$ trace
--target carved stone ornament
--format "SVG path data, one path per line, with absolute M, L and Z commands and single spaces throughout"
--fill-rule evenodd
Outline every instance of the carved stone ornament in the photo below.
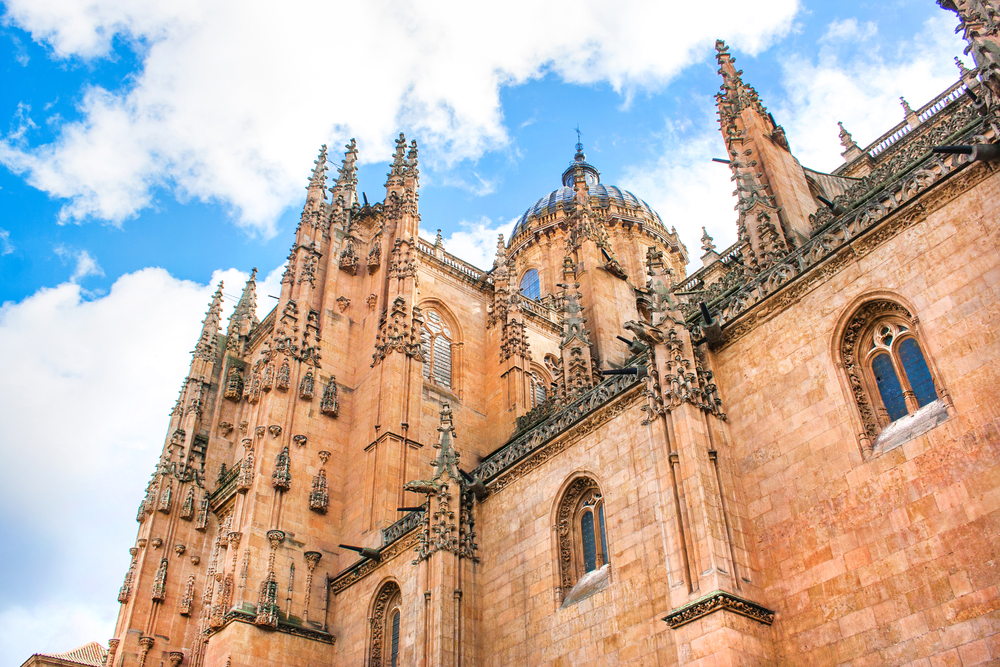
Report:
M 284 447 L 282 451 L 277 455 L 275 463 L 275 468 L 272 474 L 272 487 L 278 490 L 287 491 L 290 486 L 290 456 L 288 447 Z
M 179 556 L 183 555 L 186 550 L 186 545 L 182 544 L 176 544 L 174 548 L 175 553 Z
M 140 548 L 144 548 L 147 544 L 147 539 L 145 538 L 139 538 L 136 543 L 139 549 Z
M 567 489 L 559 506 L 556 519 L 556 528 L 558 536 L 560 576 L 561 591 L 568 593 L 576 582 L 576 578 L 573 563 L 574 544 L 573 539 L 573 522 L 575 512 L 582 498 L 600 493 L 597 483 L 589 477 L 580 477 L 573 481 Z
M 317 452 L 322 464 L 325 465 L 332 454 L 328 451 L 323 451 Z
M 300 446 L 304 446 L 307 442 L 307 437 L 304 435 L 294 435 L 292 439 L 294 443 Z
M 350 304 L 350 299 L 343 296 L 339 296 L 336 301 L 338 304 L 338 309 L 343 313 Z
M 383 586 L 377 597 L 372 614 L 371 623 L 372 632 L 370 653 L 372 665 L 382 665 L 382 656 L 385 649 L 385 639 L 384 635 L 386 627 L 386 614 L 388 610 L 389 603 L 401 593 L 397 583 L 389 581 Z
M 163 543 L 162 539 L 158 537 L 154 537 L 151 541 L 151 545 L 152 545 L 154 549 L 158 549 L 162 544 Z
M 255 429 L 255 434 L 257 438 L 263 437 L 266 432 L 266 428 L 263 426 L 257 426 Z
M 178 667 L 183 662 L 184 654 L 179 651 L 173 651 L 169 653 L 169 661 L 170 667 Z
M 247 433 L 249 425 L 248 421 L 245 420 L 240 422 L 240 430 L 243 435 Z
M 281 544 L 285 537 L 285 533 L 280 530 L 268 530 L 267 533 L 267 537 L 270 543 L 272 549 L 275 549 Z
M 675 629 L 709 614 L 722 609 L 756 621 L 764 625 L 770 626 L 773 622 L 776 613 L 760 605 L 732 594 L 721 591 L 716 591 L 708 595 L 685 605 L 670 613 L 663 619 L 670 627 Z
M 200 556 L 196 555 L 192 555 L 190 560 L 191 560 L 192 565 L 199 565 L 200 563 Z
M 366 302 L 369 308 L 369 309 L 373 309 L 377 303 L 377 297 L 375 294 L 371 294 L 367 297 Z
M 268 430 L 273 437 L 277 437 L 281 435 L 282 429 L 283 428 L 279 425 L 274 424 L 269 426 Z

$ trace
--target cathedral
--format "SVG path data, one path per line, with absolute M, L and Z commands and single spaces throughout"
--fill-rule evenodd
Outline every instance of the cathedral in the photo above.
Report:
M 698 262 L 666 222 L 637 195 L 605 182 L 581 147 L 497 246 L 493 267 L 482 271 L 420 236 L 418 145 L 399 136 L 381 202 L 359 201 L 355 142 L 334 158 L 323 146 L 312 173 L 275 309 L 258 321 L 253 273 L 228 323 L 221 322 L 222 285 L 210 303 L 155 469 L 137 511 L 138 533 L 118 596 L 121 610 L 108 648 L 88 648 L 107 667 L 491 667 L 529 665 L 1000 665 L 1000 102 L 1000 4 L 995 0 L 938 0 L 957 20 L 976 65 L 936 98 L 915 109 L 866 147 L 840 126 L 844 163 L 829 174 L 804 167 L 723 41 L 715 43 L 722 86 L 715 99 L 737 198 L 737 243 L 718 250 L 706 233 Z

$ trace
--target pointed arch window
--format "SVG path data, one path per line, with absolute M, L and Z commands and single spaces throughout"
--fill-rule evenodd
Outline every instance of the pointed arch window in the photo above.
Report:
M 588 477 L 580 477 L 571 482 L 560 501 L 557 513 L 557 521 L 560 585 L 565 600 L 571 597 L 585 576 L 602 568 L 610 562 L 605 518 L 604 499 L 597 482 Z M 594 582 L 599 586 L 607 583 L 603 582 Z
M 532 408 L 536 408 L 545 403 L 547 396 L 547 389 L 544 381 L 537 372 L 532 372 L 529 377 L 530 384 L 531 404 Z
M 849 382 L 863 427 L 860 439 L 865 454 L 871 453 L 880 436 L 890 424 L 916 413 L 935 403 L 940 408 L 938 418 L 942 421 L 951 405 L 949 397 L 932 371 L 921 345 L 917 321 L 905 307 L 888 299 L 868 302 L 850 318 L 840 343 L 841 361 Z M 940 422 L 935 421 L 926 427 L 930 428 Z M 914 431 L 910 437 L 920 434 Z
M 523 275 L 521 279 L 519 288 L 521 294 L 528 298 L 536 301 L 540 299 L 540 284 L 537 270 L 532 268 L 527 270 Z
M 401 632 L 401 595 L 399 587 L 395 582 L 390 581 L 383 585 L 376 595 L 372 610 L 371 623 L 371 634 L 369 667 L 398 667 L 401 663 L 400 654 Z
M 452 332 L 448 325 L 436 310 L 428 310 L 421 332 L 422 349 L 424 358 L 423 374 L 425 379 L 442 386 L 451 389 L 453 384 L 453 372 L 452 353 L 453 341 Z

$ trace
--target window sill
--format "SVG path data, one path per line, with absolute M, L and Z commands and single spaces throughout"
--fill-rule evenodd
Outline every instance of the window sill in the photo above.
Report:
M 609 584 L 610 576 L 610 568 L 608 563 L 601 567 L 585 574 L 573 587 L 566 596 L 560 608 L 562 609 L 581 601 L 605 589 Z
M 939 399 L 926 405 L 914 413 L 901 418 L 893 422 L 883 429 L 873 445 L 873 455 L 878 455 L 900 446 L 929 431 L 948 419 L 947 405 Z

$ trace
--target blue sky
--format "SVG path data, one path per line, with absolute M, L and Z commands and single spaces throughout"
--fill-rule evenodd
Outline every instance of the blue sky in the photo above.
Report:
M 0 450 L 8 464 L 0 474 L 0 552 L 6 575 L 0 583 L 0 664 L 20 664 L 31 652 L 66 650 L 93 638 L 106 643 L 117 609 L 115 597 L 135 533 L 134 512 L 154 460 L 215 280 L 234 296 L 253 265 L 266 277 L 259 303 L 269 308 L 300 209 L 311 164 L 322 142 L 337 156 L 348 137 L 357 136 L 361 155 L 360 187 L 372 201 L 381 199 L 394 136 L 401 130 L 420 144 L 422 227 L 430 238 L 440 227 L 448 250 L 486 269 L 496 241 L 530 205 L 556 187 L 573 151 L 579 124 L 588 158 L 606 182 L 625 187 L 650 203 L 681 235 L 697 268 L 702 225 L 722 248 L 736 240 L 729 171 L 709 158 L 725 154 L 714 113 L 716 37 L 726 38 L 746 78 L 786 130 L 793 150 L 806 166 L 828 171 L 840 164 L 839 119 L 864 146 L 902 119 L 901 94 L 917 109 L 958 78 L 952 58 L 962 53 L 954 18 L 929 0 L 885 2 L 719 1 L 707 17 L 689 3 L 508 3 L 493 16 L 469 2 L 413 4 L 401 12 L 392 2 L 301 4 L 290 10 L 261 3 L 148 2 L 136 0 L 16 0 L 1 4 L 0 68 L 0 368 Z

